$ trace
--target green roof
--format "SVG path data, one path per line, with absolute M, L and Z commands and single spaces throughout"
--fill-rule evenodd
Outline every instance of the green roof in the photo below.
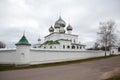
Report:
M 57 41 L 59 40 L 54 41 L 53 40 L 47 41 L 42 44 L 49 44 L 47 45 L 56 44 L 61 44 Z
M 30 45 L 26 37 L 25 36 L 24 34 L 22 37 L 16 45 Z

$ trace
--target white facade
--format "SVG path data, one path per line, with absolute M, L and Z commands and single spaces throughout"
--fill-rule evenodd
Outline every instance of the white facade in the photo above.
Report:
M 54 28 L 51 26 L 49 29 L 50 34 L 46 36 L 45 35 L 44 43 L 42 43 L 38 45 L 39 44 L 34 45 L 35 48 L 46 49 L 53 49 L 62 50 L 62 49 L 66 50 L 66 49 L 70 50 L 85 51 L 85 45 L 79 43 L 78 39 L 78 35 L 72 34 L 72 29 L 73 29 L 71 25 L 69 24 L 67 27 L 65 21 L 63 21 L 61 17 L 55 22 Z M 65 28 L 68 30 L 63 29 Z
M 65 34 L 55 33 L 51 33 L 53 34 L 49 34 L 49 35 L 45 37 L 45 41 L 52 40 L 57 40 L 62 39 L 71 40 L 72 43 L 75 43 L 73 42 L 78 43 L 78 35 L 69 34 Z

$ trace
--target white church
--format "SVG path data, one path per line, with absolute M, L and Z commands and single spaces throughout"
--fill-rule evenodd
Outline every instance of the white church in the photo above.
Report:
M 47 49 L 55 49 L 59 50 L 64 49 L 62 50 L 66 49 L 71 50 L 76 50 L 81 51 L 85 50 L 85 45 L 79 43 L 78 40 L 78 35 L 72 34 L 73 27 L 69 24 L 70 25 L 66 26 L 66 22 L 60 17 L 59 18 L 55 23 L 53 28 L 52 25 L 49 29 L 50 35 L 49 33 L 46 37 L 45 35 L 45 39 L 44 43 L 41 44 L 41 40 L 39 38 L 38 40 L 38 44 L 34 45 L 34 48 Z
M 41 43 L 41 39 L 38 39 L 38 44 L 34 44 L 32 47 L 31 45 L 27 39 L 24 33 L 22 37 L 15 45 L 16 45 L 16 48 L 14 49 L 0 49 L 0 64 L 4 64 L 21 65 L 28 65 L 41 64 L 50 63 L 66 61 L 77 60 L 88 58 L 103 56 L 104 56 L 104 51 L 89 51 L 85 49 L 85 46 L 87 46 L 80 43 L 79 43 L 78 39 L 78 35 L 72 34 L 73 27 L 69 24 L 66 27 L 66 23 L 60 16 L 59 18 L 55 23 L 53 28 L 52 25 L 49 29 L 50 35 L 49 33 L 46 37 L 45 35 L 45 39 L 43 43 Z M 118 49 L 114 47 L 111 51 L 115 53 L 112 54 L 119 54 L 117 50 Z M 106 54 L 109 55 L 109 53 Z

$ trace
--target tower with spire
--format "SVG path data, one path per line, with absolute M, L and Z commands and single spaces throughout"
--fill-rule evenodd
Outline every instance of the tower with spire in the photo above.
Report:
M 18 42 L 17 44 L 16 42 L 16 50 L 17 54 L 15 54 L 19 56 L 17 58 L 17 63 L 20 64 L 21 64 L 25 65 L 26 63 L 26 65 L 29 64 L 30 60 L 30 47 L 31 45 L 27 39 L 25 35 L 25 32 L 22 37 Z

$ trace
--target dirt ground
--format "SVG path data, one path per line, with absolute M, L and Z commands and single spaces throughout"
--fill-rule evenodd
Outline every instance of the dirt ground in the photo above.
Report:
M 72 64 L 67 65 L 57 66 L 42 68 L 31 69 L 21 70 L 8 71 L 0 72 L 0 80 L 101 80 L 101 75 L 103 79 L 103 74 L 106 74 L 106 72 L 109 72 L 116 69 L 120 68 L 120 56 L 115 56 L 117 57 L 113 57 L 106 59 L 105 59 L 94 61 L 86 62 L 82 63 Z

